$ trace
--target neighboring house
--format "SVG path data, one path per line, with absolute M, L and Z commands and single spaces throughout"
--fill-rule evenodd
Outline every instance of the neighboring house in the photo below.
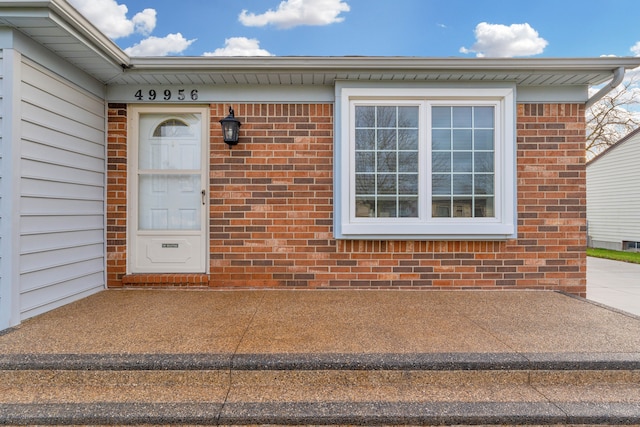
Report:
M 618 250 L 640 251 L 640 128 L 629 134 L 588 162 L 587 167 L 587 201 L 588 243 L 590 247 Z
M 640 58 L 545 59 L 448 59 L 388 57 L 130 58 L 63 0 L 24 0 L 0 3 L 0 164 L 0 329 L 109 287 L 174 286 L 304 289 L 549 289 L 585 295 L 586 283 L 585 104 L 590 86 L 602 84 L 640 65 Z M 219 122 L 232 106 L 241 125 L 238 144 L 231 149 L 224 143 Z

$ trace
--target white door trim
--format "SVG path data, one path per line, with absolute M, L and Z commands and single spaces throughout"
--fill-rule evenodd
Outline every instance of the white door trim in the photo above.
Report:
M 209 110 L 207 106 L 161 106 L 135 104 L 128 107 L 128 121 L 127 184 L 128 188 L 127 207 L 127 274 L 138 273 L 207 273 L 209 264 L 208 220 L 209 200 L 208 172 L 209 158 Z M 140 117 L 144 114 L 166 114 L 167 118 L 183 114 L 199 114 L 201 119 L 200 140 L 200 187 L 197 192 L 203 191 L 200 207 L 200 230 L 165 230 L 153 231 L 139 230 L 139 169 Z M 145 258 L 153 253 L 153 263 Z M 174 257 L 173 252 L 182 251 Z M 175 172 L 167 170 L 168 175 Z

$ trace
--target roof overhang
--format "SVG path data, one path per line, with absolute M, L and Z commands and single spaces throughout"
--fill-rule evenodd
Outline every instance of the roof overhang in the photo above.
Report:
M 0 25 L 15 29 L 78 67 L 100 81 L 106 82 L 118 76 L 130 59 L 118 46 L 88 21 L 85 17 L 63 0 L 9 0 L 0 2 Z
M 640 66 L 640 57 L 562 58 L 440 58 L 406 57 L 189 57 L 131 58 L 64 0 L 10 0 L 0 2 L 0 25 L 17 30 L 107 85 L 207 84 L 242 85 L 260 84 L 279 85 L 333 85 L 340 80 L 414 82 L 509 82 L 524 87 L 549 86 L 594 86 L 609 80 L 617 68 L 632 69 Z
M 522 86 L 591 86 L 600 84 L 612 78 L 612 73 L 619 68 L 631 69 L 640 66 L 640 58 L 635 57 L 617 58 L 606 57 L 598 58 L 574 58 L 564 59 L 548 58 L 522 59 L 500 58 L 435 58 L 413 57 L 236 57 L 232 58 L 210 57 L 165 57 L 161 58 L 131 58 L 130 67 L 111 82 L 117 84 L 164 84 L 168 83 L 183 84 L 280 84 L 331 85 L 341 80 L 416 82 L 510 82 Z

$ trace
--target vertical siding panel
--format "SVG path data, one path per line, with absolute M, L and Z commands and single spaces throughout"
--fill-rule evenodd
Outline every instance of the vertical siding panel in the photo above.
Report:
M 104 101 L 63 78 L 28 60 L 23 60 L 21 88 L 22 104 L 21 166 L 20 289 L 20 310 L 22 319 L 36 315 L 104 289 L 104 216 L 105 132 Z
M 19 302 L 19 258 L 16 252 L 15 248 L 19 247 L 19 222 L 18 218 L 19 206 L 19 146 L 16 142 L 20 129 L 20 119 L 19 82 L 17 78 L 20 72 L 21 55 L 16 50 L 3 46 L 1 67 L 2 81 L 2 117 L 1 146 L 2 154 L 0 192 L 1 236 L 0 244 L 2 255 L 0 266 L 1 271 L 0 290 L 0 329 L 17 325 L 20 321 Z
M 640 191 L 638 185 L 638 166 L 640 162 L 640 131 L 637 131 L 590 163 L 587 167 L 587 212 L 589 240 L 592 246 L 620 250 L 624 241 L 640 241 Z
M 0 189 L 0 331 L 1 330 L 8 326 L 8 317 L 4 313 L 8 308 L 4 306 L 9 302 L 3 299 L 3 294 L 6 292 L 4 286 L 8 286 L 4 277 L 3 252 L 3 233 L 1 232 L 4 228 L 3 217 L 3 203 L 4 203 L 2 191 Z M 3 189 L 4 161 L 3 155 L 4 149 L 3 132 L 4 128 L 3 124 L 5 103 L 4 102 L 4 63 L 3 59 L 4 54 L 4 50 L 0 48 L 0 188 Z

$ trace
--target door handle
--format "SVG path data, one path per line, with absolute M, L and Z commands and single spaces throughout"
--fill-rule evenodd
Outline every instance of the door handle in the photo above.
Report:
M 206 204 L 206 200 L 205 195 L 206 197 L 206 191 L 203 189 L 201 192 L 202 201 L 202 205 L 205 205 Z

